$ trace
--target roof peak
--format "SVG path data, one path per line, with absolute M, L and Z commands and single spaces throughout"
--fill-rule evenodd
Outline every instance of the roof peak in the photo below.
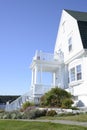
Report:
M 78 10 L 73 10 L 69 9 L 71 10 L 67 9 L 63 9 L 68 12 L 80 13 L 87 13 L 87 12 Z
M 87 12 L 84 12 L 71 10 L 64 9 L 65 11 L 73 17 L 78 21 L 87 21 Z

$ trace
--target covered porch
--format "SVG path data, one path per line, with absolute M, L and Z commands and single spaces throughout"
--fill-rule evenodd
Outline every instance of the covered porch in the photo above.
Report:
M 32 92 L 33 99 L 34 97 L 35 102 L 37 102 L 42 95 L 46 92 L 52 88 L 56 86 L 60 86 L 61 82 L 61 70 L 62 72 L 61 64 L 63 64 L 63 55 L 61 54 L 57 55 L 59 54 L 54 55 L 54 54 L 45 53 L 41 51 L 40 52 L 36 51 L 36 53 L 34 57 L 33 58 L 32 63 L 30 67 L 32 71 L 31 87 L 33 94 Z M 37 101 L 36 100 L 37 98 Z

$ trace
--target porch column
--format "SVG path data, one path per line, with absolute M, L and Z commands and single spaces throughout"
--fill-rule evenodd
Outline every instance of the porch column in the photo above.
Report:
M 37 84 L 37 66 L 35 66 L 35 70 L 34 79 L 34 84 Z
M 42 82 L 42 65 L 40 68 L 40 85 Z
M 57 85 L 56 84 L 56 80 L 55 82 L 56 78 L 56 73 L 54 71 L 52 75 L 53 82 L 53 86 Z
M 35 84 L 34 83 L 34 79 L 35 69 L 32 69 L 32 74 L 31 85 Z

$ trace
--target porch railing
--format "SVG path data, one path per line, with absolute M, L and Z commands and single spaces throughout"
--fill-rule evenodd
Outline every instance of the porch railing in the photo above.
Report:
M 53 54 L 47 53 L 40 51 L 36 51 L 35 56 L 34 55 L 33 60 L 37 60 L 50 61 L 61 61 L 59 62 L 63 61 L 64 57 L 63 58 L 63 54 L 64 53 L 60 52 L 56 54 Z
M 10 111 L 17 110 L 21 108 L 23 103 L 27 101 L 29 101 L 29 92 L 21 96 L 12 102 L 11 103 L 7 102 L 6 105 L 5 111 L 6 109 L 6 111 Z

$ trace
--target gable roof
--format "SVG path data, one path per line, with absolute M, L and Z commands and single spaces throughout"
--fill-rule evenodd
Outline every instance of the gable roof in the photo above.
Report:
M 87 49 L 87 22 L 82 21 L 78 21 L 78 25 L 81 37 L 83 45 L 83 48 L 86 49 Z
M 64 10 L 68 13 L 78 21 L 87 21 L 87 12 L 82 12 L 69 10 Z
M 87 49 L 87 12 L 81 12 L 69 10 L 64 10 L 77 20 L 77 24 L 78 24 L 80 35 L 82 40 L 83 48 L 86 49 Z

